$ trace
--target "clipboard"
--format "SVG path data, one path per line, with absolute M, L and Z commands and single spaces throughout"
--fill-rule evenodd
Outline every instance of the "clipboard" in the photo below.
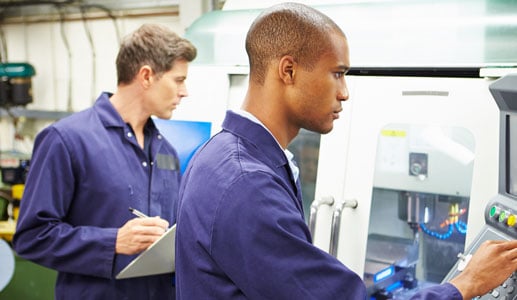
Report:
M 172 273 L 175 271 L 175 244 L 176 224 L 175 224 L 170 228 L 157 240 L 152 244 L 145 251 L 141 253 L 122 270 L 116 275 L 116 279 L 121 279 L 145 276 Z

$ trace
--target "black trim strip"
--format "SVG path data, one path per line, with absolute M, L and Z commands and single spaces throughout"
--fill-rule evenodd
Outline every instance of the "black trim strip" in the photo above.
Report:
M 480 78 L 480 67 L 378 67 L 380 68 L 372 67 L 353 67 L 348 71 L 347 75 L 366 76 L 393 76 L 416 77 L 448 77 L 471 78 Z

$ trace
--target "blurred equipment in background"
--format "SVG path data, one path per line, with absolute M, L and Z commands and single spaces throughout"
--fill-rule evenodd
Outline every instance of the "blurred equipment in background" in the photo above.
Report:
M 15 267 L 15 262 L 14 255 L 10 247 L 4 240 L 0 239 L 0 264 L 3 268 L 0 268 L 0 291 L 2 291 L 8 284 L 11 280 L 13 276 Z
M 35 70 L 33 66 L 27 63 L 0 63 L 0 107 L 23 106 L 33 101 L 32 92 L 32 78 L 35 74 Z
M 24 184 L 26 178 L 30 163 L 30 159 L 26 157 L 22 157 L 19 155 L 14 156 L 5 154 L 0 154 L 0 166 L 2 183 L 9 185 Z
M 0 155 L 1 184 L 0 188 L 0 237 L 9 242 L 11 241 L 15 230 L 15 224 L 18 216 L 19 206 L 24 190 L 24 186 L 30 163 L 30 159 L 28 156 L 14 152 L 2 152 Z

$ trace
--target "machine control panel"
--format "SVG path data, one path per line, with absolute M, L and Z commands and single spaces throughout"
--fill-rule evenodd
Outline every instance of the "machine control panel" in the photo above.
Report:
M 514 238 L 517 238 L 517 209 L 504 204 L 498 201 L 494 201 L 488 205 L 485 214 L 485 218 L 486 224 L 500 230 Z
M 465 253 L 463 253 L 443 281 L 447 282 L 463 270 L 457 267 L 463 263 L 464 258 L 474 253 L 483 242 L 489 240 L 512 240 L 517 239 L 517 129 L 517 74 L 509 74 L 490 84 L 489 88 L 500 110 L 499 167 L 499 184 L 498 193 L 488 204 L 485 209 L 485 224 L 482 230 L 474 240 Z M 476 299 L 500 299 L 517 300 L 517 272 L 515 272 L 498 287 Z
M 445 282 L 449 281 L 463 270 L 465 264 L 463 259 L 472 255 L 483 242 L 489 240 L 510 240 L 514 238 L 490 226 L 485 225 L 482 231 L 476 238 L 470 247 L 465 253 L 461 255 L 457 262 L 448 274 L 443 281 Z M 507 280 L 498 287 L 483 296 L 475 298 L 477 300 L 499 299 L 510 300 L 517 300 L 517 272 L 514 272 Z M 499 222 L 499 216 L 495 217 L 498 226 L 505 226 L 509 228 L 504 222 Z M 492 210 L 492 206 L 489 206 L 488 210 Z M 510 231 L 516 231 L 512 227 Z
M 514 272 L 502 285 L 494 289 L 489 293 L 481 297 L 475 298 L 478 299 L 504 299 L 513 300 L 517 299 L 517 293 L 516 289 L 517 279 L 517 274 Z

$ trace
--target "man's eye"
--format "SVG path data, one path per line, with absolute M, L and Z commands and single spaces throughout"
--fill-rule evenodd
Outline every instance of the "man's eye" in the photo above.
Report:
M 336 79 L 338 79 L 342 78 L 345 74 L 345 72 L 335 72 L 334 75 Z

